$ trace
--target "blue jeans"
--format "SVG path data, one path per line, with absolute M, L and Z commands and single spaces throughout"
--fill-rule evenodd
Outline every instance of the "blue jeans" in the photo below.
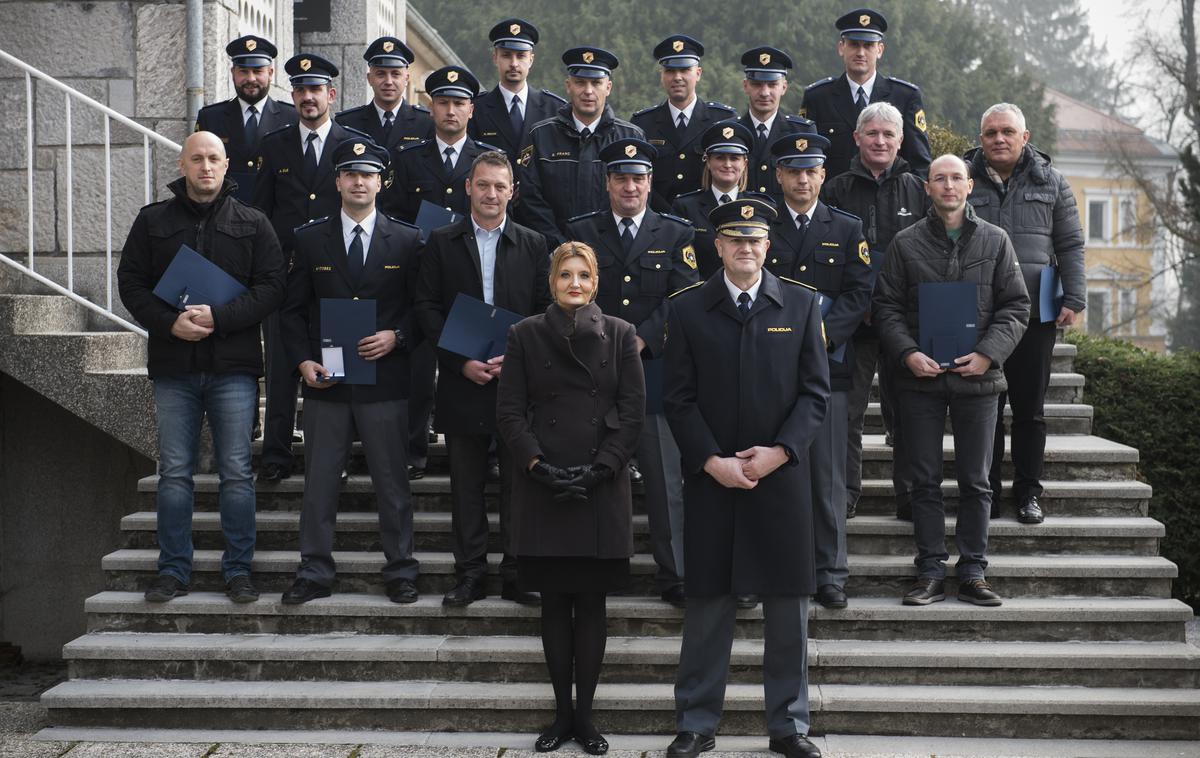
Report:
M 192 520 L 194 500 L 193 476 L 197 459 L 202 419 L 207 416 L 212 433 L 219 478 L 219 508 L 221 525 L 226 544 L 222 562 L 222 576 L 227 581 L 236 575 L 249 575 L 256 537 L 255 509 L 256 505 L 251 462 L 251 440 L 256 398 L 256 379 L 248 374 L 218 374 L 201 372 L 155 378 L 154 386 L 159 442 L 159 482 L 157 492 L 157 536 L 160 549 L 157 572 L 173 576 L 185 584 L 189 584 L 193 557 Z

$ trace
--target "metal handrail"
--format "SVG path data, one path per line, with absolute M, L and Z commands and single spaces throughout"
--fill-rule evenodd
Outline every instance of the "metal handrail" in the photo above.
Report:
M 26 109 L 27 131 L 26 159 L 27 165 L 28 263 L 23 264 L 0 252 L 1 261 L 28 274 L 38 281 L 127 329 L 146 337 L 146 331 L 118 316 L 112 311 L 112 201 L 111 122 L 116 121 L 142 137 L 144 169 L 145 203 L 153 200 L 151 142 L 176 152 L 182 150 L 180 145 L 0 49 L 0 59 L 22 70 L 25 74 L 27 105 Z M 67 285 L 63 286 L 34 271 L 35 258 L 34 185 L 35 121 L 33 99 L 33 78 L 64 92 L 66 199 Z M 73 140 L 71 119 L 72 99 L 103 115 L 104 121 L 105 271 L 105 303 L 103 307 L 74 292 L 74 212 Z

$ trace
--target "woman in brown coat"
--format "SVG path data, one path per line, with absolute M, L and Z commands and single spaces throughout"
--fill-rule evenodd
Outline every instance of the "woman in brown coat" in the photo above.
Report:
M 589 754 L 604 754 L 609 746 L 592 723 L 592 703 L 606 642 L 606 594 L 627 586 L 632 552 L 631 497 L 627 464 L 637 445 L 644 415 L 645 389 L 633 325 L 602 313 L 595 303 L 599 272 L 593 250 L 583 243 L 567 242 L 555 249 L 550 266 L 550 287 L 555 300 L 544 314 L 528 317 L 511 328 L 498 393 L 497 426 L 522 474 L 513 477 L 511 547 L 517 558 L 519 583 L 525 590 L 542 592 L 542 642 L 556 701 L 556 720 L 535 742 L 537 752 L 552 751 L 573 737 Z M 573 671 L 577 695 L 574 710 L 571 698 Z

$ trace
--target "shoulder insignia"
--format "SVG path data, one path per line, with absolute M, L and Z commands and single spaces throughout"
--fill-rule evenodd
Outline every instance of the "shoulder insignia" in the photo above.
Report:
M 674 292 L 668 295 L 668 298 L 673 298 L 683 293 L 701 286 L 706 282 L 702 281 L 699 281 L 681 289 Z
M 292 124 L 286 124 L 263 135 L 263 139 L 276 135 L 280 134 L 296 125 Z
M 904 86 L 910 88 L 919 92 L 920 88 L 915 84 L 905 80 L 892 76 L 885 76 L 886 79 L 890 81 Z
M 370 135 L 365 132 L 353 127 L 338 124 L 339 127 L 349 133 L 353 136 L 359 138 L 364 138 L 373 141 L 375 140 Z
M 518 158 L 517 163 L 523 167 L 527 167 L 531 161 L 534 148 L 532 144 L 530 144 L 523 148 Z
M 817 80 L 805 86 L 805 91 L 822 86 L 834 81 L 835 77 L 830 76 L 822 79 Z
M 668 219 L 687 226 L 691 228 L 692 224 L 688 219 L 668 213 L 662 212 L 657 213 L 661 218 Z
M 398 146 L 396 150 L 398 154 L 406 152 L 430 143 L 432 139 L 424 139 L 422 140 Z
M 331 217 L 329 216 L 325 216 L 308 222 L 297 227 L 296 231 L 319 225 L 329 221 Z
M 792 284 L 801 286 L 806 288 L 814 292 L 818 291 L 816 287 L 813 286 L 800 281 L 789 278 L 788 277 L 778 276 L 777 278 L 782 281 Z
M 390 221 L 398 225 L 419 231 L 420 233 L 420 228 L 414 224 L 403 220 L 394 216 L 384 214 Z
M 688 192 L 680 193 L 675 196 L 677 200 L 678 199 L 700 195 L 707 190 L 701 189 L 696 189 Z
M 633 113 L 632 117 L 635 118 L 651 112 L 659 108 L 664 104 L 660 104 L 649 106 Z
M 413 110 L 422 113 L 429 114 L 430 112 L 428 108 L 418 103 L 413 103 L 412 106 Z
M 871 265 L 871 261 L 869 251 L 869 247 L 867 241 L 864 239 L 859 242 L 858 247 L 858 256 L 861 262 L 868 267 Z
M 504 150 L 498 147 L 482 141 L 480 140 L 472 140 L 475 145 L 481 149 L 485 151 L 504 152 Z
M 350 108 L 340 111 L 334 114 L 335 120 L 341 118 L 345 116 L 354 115 L 361 110 L 364 106 L 357 106 L 359 107 Z
M 829 205 L 825 206 L 833 213 L 850 219 L 861 224 L 862 219 L 858 216 L 845 210 Z
M 708 107 L 732 113 L 736 113 L 736 109 L 723 103 L 718 102 L 714 101 L 707 102 Z
M 581 214 L 567 219 L 567 223 L 572 223 L 576 221 L 600 215 L 606 211 L 600 210 L 590 212 Z
M 697 264 L 694 246 L 690 244 L 683 247 L 681 252 L 684 263 L 694 270 L 697 268 Z
M 564 98 L 557 94 L 551 91 L 544 89 L 540 89 L 542 94 L 560 102 L 560 103 L 564 104 L 567 102 Z
M 926 117 L 923 109 L 917 111 L 914 117 L 914 126 L 924 133 L 927 131 Z

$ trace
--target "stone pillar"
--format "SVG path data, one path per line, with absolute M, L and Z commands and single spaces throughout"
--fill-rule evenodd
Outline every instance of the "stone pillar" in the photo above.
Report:
M 344 110 L 370 101 L 372 94 L 366 80 L 367 65 L 362 56 L 369 42 L 382 35 L 390 35 L 406 39 L 405 18 L 407 4 L 405 0 L 334 0 L 332 4 L 330 32 L 310 32 L 296 34 L 296 49 L 321 55 L 337 65 L 341 74 L 335 84 L 338 91 L 336 110 Z

